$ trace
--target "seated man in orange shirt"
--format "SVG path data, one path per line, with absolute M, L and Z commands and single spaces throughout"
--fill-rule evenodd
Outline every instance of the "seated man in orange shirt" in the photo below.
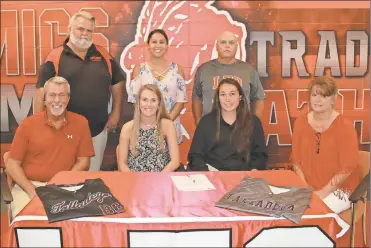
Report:
M 66 108 L 70 98 L 70 86 L 66 79 L 62 77 L 54 77 L 45 82 L 44 101 L 47 110 L 28 117 L 20 124 L 16 131 L 11 147 L 9 158 L 6 162 L 6 169 L 8 174 L 16 183 L 12 190 L 13 201 L 11 205 L 12 217 L 16 216 L 36 194 L 35 188 L 39 186 L 44 185 L 57 173 L 61 171 L 73 170 L 80 171 L 89 169 L 90 157 L 94 155 L 94 149 L 87 119 L 81 115 L 67 111 Z

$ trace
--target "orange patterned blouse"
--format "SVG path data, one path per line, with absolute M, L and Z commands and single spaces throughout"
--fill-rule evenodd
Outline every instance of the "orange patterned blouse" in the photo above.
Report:
M 336 187 L 350 194 L 360 182 L 362 173 L 361 169 L 358 165 L 358 142 L 356 132 L 351 122 L 340 115 L 336 118 L 328 129 L 318 134 L 309 124 L 307 114 L 306 115 L 296 118 L 292 140 L 292 156 L 291 154 L 292 163 L 298 166 L 302 170 L 308 184 L 315 190 L 320 190 L 330 182 L 337 186 L 336 176 L 345 173 L 350 173 L 352 174 Z

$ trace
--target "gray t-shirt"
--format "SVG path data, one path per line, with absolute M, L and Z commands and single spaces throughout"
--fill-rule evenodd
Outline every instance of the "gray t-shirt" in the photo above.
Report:
M 237 186 L 221 198 L 216 204 L 217 207 L 231 209 L 246 212 L 261 214 L 276 217 L 276 218 L 283 217 L 294 222 L 294 223 L 299 224 L 303 214 L 310 205 L 313 189 L 310 187 L 292 187 L 288 188 L 284 187 L 272 187 L 278 189 L 281 193 L 274 194 L 269 184 L 262 178 L 253 178 L 246 176 Z
M 249 103 L 262 99 L 265 99 L 266 97 L 257 72 L 254 68 L 247 63 L 237 59 L 236 62 L 232 64 L 222 64 L 215 59 L 201 65 L 197 70 L 194 80 L 194 83 L 192 95 L 192 99 L 196 99 L 202 101 L 203 109 L 202 116 L 212 111 L 212 103 L 215 89 L 216 89 L 220 81 L 225 78 L 233 78 L 241 84 Z

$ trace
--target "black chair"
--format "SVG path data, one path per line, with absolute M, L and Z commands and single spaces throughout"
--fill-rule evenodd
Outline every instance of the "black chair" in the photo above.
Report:
M 356 222 L 355 224 L 356 216 L 356 205 L 360 200 L 364 203 L 370 200 L 370 173 L 368 173 L 363 179 L 351 195 L 350 194 L 349 200 L 351 203 L 351 216 L 352 220 L 351 227 L 351 232 L 350 247 L 354 247 L 355 232 Z M 362 218 L 363 226 L 362 224 L 363 234 L 363 238 L 364 246 L 366 246 L 366 207 L 364 207 L 364 212 Z

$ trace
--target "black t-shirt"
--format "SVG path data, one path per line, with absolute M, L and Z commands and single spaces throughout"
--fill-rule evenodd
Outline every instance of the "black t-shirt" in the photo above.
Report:
M 236 171 L 257 169 L 262 170 L 266 169 L 266 163 L 268 156 L 267 148 L 265 143 L 263 127 L 259 118 L 252 114 L 252 118 L 253 131 L 251 137 L 250 158 L 248 162 L 246 162 L 246 153 L 238 152 L 236 146 L 231 140 L 231 136 L 234 128 L 234 124 L 230 125 L 224 121 L 222 116 L 220 122 L 220 133 L 219 140 L 216 140 L 216 112 L 214 111 L 203 116 L 197 126 L 190 149 L 188 156 L 189 165 L 191 170 L 202 171 L 208 170 L 206 163 L 219 170 L 226 171 Z
M 67 107 L 68 110 L 82 115 L 87 118 L 89 125 L 92 137 L 94 137 L 102 132 L 108 119 L 108 105 L 110 97 L 110 86 L 126 80 L 126 76 L 112 56 L 110 60 L 111 64 L 112 78 L 109 72 L 107 63 L 94 44 L 88 50 L 84 61 L 67 45 L 68 39 L 63 43 L 63 51 L 60 58 L 58 70 L 58 76 L 64 77 L 69 82 L 71 90 L 70 102 Z M 56 75 L 55 65 L 50 60 L 42 65 L 38 78 L 36 87 L 40 88 L 44 87 L 45 82 Z
M 74 218 L 94 216 L 100 216 L 120 213 L 124 211 L 124 206 L 114 197 L 109 189 L 100 178 L 95 179 L 87 179 L 83 184 L 69 185 L 57 185 L 53 184 L 39 187 L 36 188 L 36 192 L 42 202 L 46 212 L 46 214 L 50 223 Z M 71 191 L 71 187 L 77 187 L 82 186 L 81 188 Z M 69 190 L 62 188 L 64 187 L 69 188 Z

